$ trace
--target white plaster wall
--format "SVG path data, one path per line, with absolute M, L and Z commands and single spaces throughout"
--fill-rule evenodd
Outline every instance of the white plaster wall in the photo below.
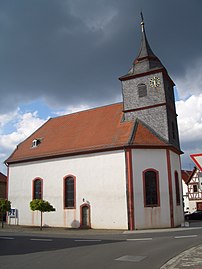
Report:
M 128 229 L 127 210 L 125 164 L 125 156 L 124 151 L 115 151 L 113 152 L 101 153 L 71 157 L 61 158 L 43 161 L 38 161 L 29 163 L 13 164 L 9 166 L 9 200 L 11 200 L 13 208 L 17 208 L 19 212 L 19 224 L 26 225 L 39 225 L 40 221 L 40 216 L 38 212 L 32 212 L 29 207 L 29 203 L 32 198 L 32 180 L 38 177 L 43 178 L 43 199 L 48 201 L 56 208 L 56 212 L 44 213 L 44 219 L 43 224 L 52 226 L 71 227 L 79 227 L 80 223 L 80 206 L 84 201 L 89 203 L 91 208 L 91 228 L 101 228 Z M 76 178 L 76 209 L 63 209 L 63 178 L 68 175 L 74 175 Z
M 170 152 L 171 168 L 172 184 L 173 196 L 173 200 L 174 226 L 179 226 L 184 223 L 184 216 L 183 205 L 183 201 L 182 197 L 183 193 L 181 181 L 181 168 L 179 156 L 175 153 L 171 151 Z M 179 172 L 178 173 L 179 180 L 180 194 L 180 205 L 177 205 L 176 201 L 176 197 L 175 178 L 175 171 Z
M 135 229 L 161 228 L 166 227 L 170 227 L 170 207 L 169 203 L 168 180 L 167 165 L 166 154 L 166 150 L 160 149 L 134 149 L 133 152 L 133 164 L 134 196 L 134 202 L 135 206 L 134 210 L 135 224 Z M 144 207 L 143 184 L 143 177 L 142 172 L 150 168 L 159 171 L 159 180 L 160 202 L 160 207 Z
M 196 202 L 196 201 L 191 200 L 190 202 L 189 200 L 189 209 L 190 213 L 192 213 L 197 210 Z M 198 201 L 197 202 L 202 202 L 200 200 Z
M 182 182 L 182 187 L 183 191 L 184 205 L 184 211 L 189 211 L 189 201 L 187 193 L 188 193 L 188 188 L 187 183 L 186 185 L 183 179 Z

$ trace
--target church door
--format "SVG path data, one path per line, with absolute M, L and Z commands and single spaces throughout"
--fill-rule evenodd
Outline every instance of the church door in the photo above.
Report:
M 90 228 L 91 224 L 90 226 L 90 205 L 88 204 L 84 204 L 80 206 L 82 207 L 80 209 L 81 213 L 81 218 L 80 222 L 81 224 L 81 228 Z

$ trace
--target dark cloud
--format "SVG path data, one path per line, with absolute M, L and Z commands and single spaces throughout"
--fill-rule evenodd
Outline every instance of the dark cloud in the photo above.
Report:
M 141 36 L 140 29 L 140 10 L 144 12 L 147 36 L 153 50 L 167 68 L 174 80 L 184 75 L 185 70 L 191 66 L 201 56 L 202 38 L 201 34 L 202 18 L 201 14 L 202 6 L 202 0 L 172 0 L 168 1 L 156 0 L 148 1 L 136 0 L 56 0 L 12 0 L 8 1 L 0 1 L 0 91 L 1 95 L 0 102 L 0 113 L 5 113 L 15 108 L 18 104 L 43 97 L 50 105 L 56 107 L 81 104 L 98 105 L 112 102 L 116 97 L 121 95 L 121 87 L 118 77 L 125 74 L 130 67 L 139 50 Z

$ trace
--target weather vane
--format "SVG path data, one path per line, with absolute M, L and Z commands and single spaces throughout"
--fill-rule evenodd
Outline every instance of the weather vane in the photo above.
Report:
M 142 11 L 140 12 L 141 18 L 141 22 L 142 32 L 144 32 L 144 19 Z

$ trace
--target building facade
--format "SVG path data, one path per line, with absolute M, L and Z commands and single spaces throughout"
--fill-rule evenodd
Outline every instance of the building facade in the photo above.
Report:
M 122 84 L 123 102 L 55 118 L 49 120 L 34 133 L 19 145 L 10 157 L 6 161 L 9 172 L 9 199 L 18 211 L 19 224 L 28 225 L 40 225 L 40 213 L 30 211 L 29 202 L 34 198 L 47 200 L 56 208 L 56 212 L 44 213 L 43 225 L 79 228 L 86 227 L 108 229 L 140 229 L 174 227 L 181 225 L 184 219 L 183 212 L 180 158 L 181 153 L 178 132 L 173 89 L 174 84 L 168 74 L 166 69 L 152 51 L 147 40 L 143 19 L 141 23 L 142 37 L 140 51 L 129 72 L 120 78 Z
M 6 176 L 2 173 L 0 171 L 0 198 L 6 199 L 7 197 L 7 176 Z
M 202 184 L 201 177 L 202 179 L 202 174 L 201 170 L 195 167 L 192 171 L 182 171 L 183 187 L 184 208 L 184 211 L 192 213 L 197 210 L 202 210 Z

